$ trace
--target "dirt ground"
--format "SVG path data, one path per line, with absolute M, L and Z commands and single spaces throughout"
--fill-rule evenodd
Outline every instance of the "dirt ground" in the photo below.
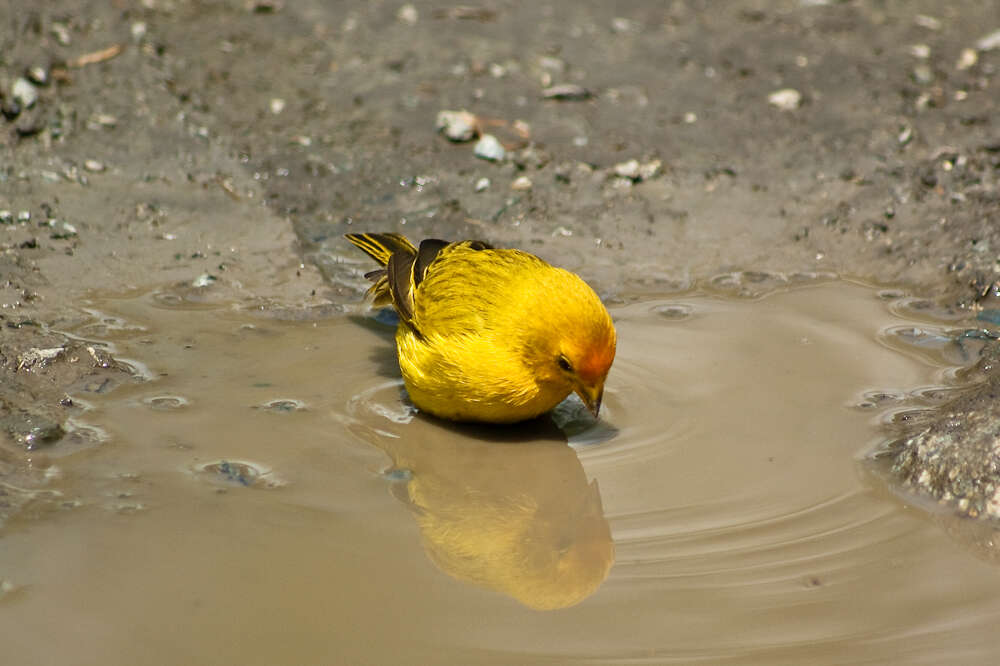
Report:
M 0 513 L 16 509 L 49 440 L 82 436 L 66 424 L 80 408 L 71 396 L 134 380 L 132 368 L 63 332 L 83 319 L 86 294 L 161 288 L 165 298 L 234 300 L 281 317 L 320 317 L 359 297 L 365 261 L 341 237 L 350 230 L 400 230 L 412 236 L 473 237 L 528 249 L 582 273 L 609 302 L 709 285 L 749 297 L 828 273 L 899 288 L 935 301 L 942 311 L 970 315 L 966 328 L 996 324 L 1000 315 L 1000 2 L 783 0 L 727 2 L 517 3 L 503 0 L 477 5 L 301 0 L 51 0 L 34 9 L 16 0 L 0 0 L 0 374 L 0 425 L 7 436 L 0 449 Z M 472 133 L 496 135 L 507 154 L 497 162 L 477 158 L 472 141 L 449 141 L 435 129 L 439 111 L 466 109 L 476 115 Z M 957 465 L 976 513 L 985 516 L 994 491 L 988 459 Z M 950 428 L 955 452 L 1000 418 L 996 400 L 979 400 L 975 411 L 993 416 Z M 903 466 L 908 479 L 922 478 L 916 453 Z M 955 488 L 928 482 L 917 486 L 940 498 Z M 944 480 L 952 467 L 933 469 Z

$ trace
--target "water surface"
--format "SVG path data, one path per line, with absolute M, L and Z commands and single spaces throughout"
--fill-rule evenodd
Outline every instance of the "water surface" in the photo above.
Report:
M 457 427 L 414 415 L 403 394 L 391 349 L 391 329 L 366 316 L 338 316 L 316 321 L 279 321 L 233 307 L 209 307 L 160 293 L 93 299 L 90 322 L 73 332 L 135 361 L 149 379 L 102 394 L 80 395 L 92 408 L 76 420 L 94 444 L 61 453 L 58 443 L 38 464 L 51 465 L 47 490 L 0 533 L 0 642 L 10 663 L 272 664 L 277 663 L 765 663 L 987 663 L 1000 644 L 993 630 L 1000 618 L 1000 571 L 967 551 L 917 511 L 888 496 L 859 471 L 857 459 L 880 436 L 879 423 L 895 411 L 930 407 L 948 380 L 947 327 L 858 285 L 833 282 L 784 291 L 755 301 L 704 294 L 641 301 L 613 308 L 619 335 L 619 355 L 609 378 L 601 424 L 592 425 L 569 403 L 556 418 L 509 429 Z

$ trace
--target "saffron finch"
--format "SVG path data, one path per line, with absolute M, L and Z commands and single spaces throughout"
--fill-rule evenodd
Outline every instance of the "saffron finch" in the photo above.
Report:
M 531 419 L 547 412 L 574 391 L 596 418 L 600 409 L 605 380 L 615 356 L 616 333 L 610 316 L 594 291 L 578 275 L 550 265 L 534 255 L 515 249 L 496 249 L 480 241 L 449 242 L 433 239 L 423 240 L 418 248 L 403 236 L 395 233 L 347 234 L 348 239 L 384 267 L 365 275 L 375 283 L 367 292 L 376 306 L 392 304 L 400 318 L 396 334 L 397 355 L 404 383 L 416 408 L 447 420 L 508 423 Z

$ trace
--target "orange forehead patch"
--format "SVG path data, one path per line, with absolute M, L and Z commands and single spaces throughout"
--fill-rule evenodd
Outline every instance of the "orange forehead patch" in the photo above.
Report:
M 615 354 L 615 349 L 612 345 L 603 349 L 596 350 L 585 356 L 578 364 L 576 371 L 578 376 L 586 382 L 593 384 L 603 379 L 607 374 L 612 364 Z

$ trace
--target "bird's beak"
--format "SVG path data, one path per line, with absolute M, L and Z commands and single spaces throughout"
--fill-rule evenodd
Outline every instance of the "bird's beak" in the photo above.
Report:
M 598 417 L 603 395 L 603 381 L 600 385 L 593 386 L 579 385 L 576 389 L 577 394 L 587 408 L 593 415 L 596 419 Z

